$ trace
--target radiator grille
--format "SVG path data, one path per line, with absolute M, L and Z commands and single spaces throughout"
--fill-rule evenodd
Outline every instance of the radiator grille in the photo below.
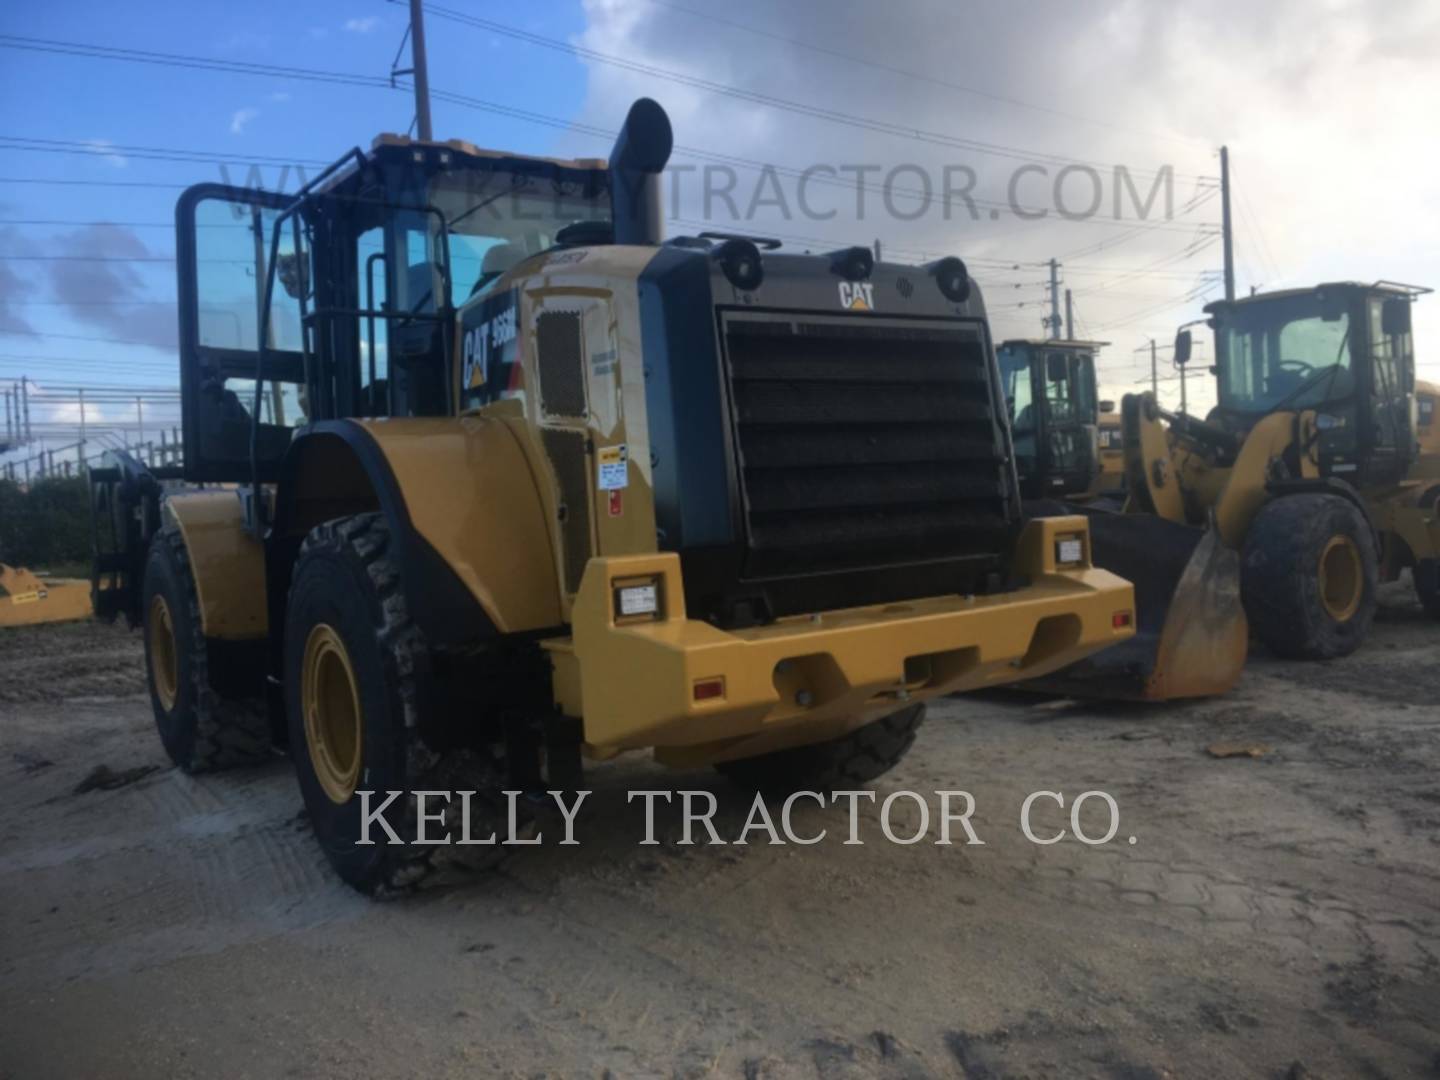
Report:
M 967 326 L 878 323 L 853 317 L 825 320 L 751 316 L 726 318 L 724 332 L 733 429 L 747 536 L 746 578 L 756 578 L 944 559 L 971 558 L 992 566 L 1011 541 L 1013 504 L 1003 442 L 996 420 L 985 345 L 978 331 Z
M 541 313 L 536 319 L 536 332 L 541 408 L 548 415 L 566 417 L 583 418 L 587 415 L 585 397 L 585 377 L 582 316 L 579 312 L 552 311 Z
M 590 512 L 588 496 L 588 476 L 585 432 L 542 427 L 542 441 L 555 473 L 560 503 L 560 530 L 566 590 L 572 593 L 577 591 L 591 552 Z

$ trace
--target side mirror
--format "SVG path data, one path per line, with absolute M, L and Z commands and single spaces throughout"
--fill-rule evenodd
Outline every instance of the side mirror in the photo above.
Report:
M 1066 357 L 1060 353 L 1048 353 L 1046 360 L 1046 370 L 1048 381 L 1057 383 L 1064 382 L 1068 379 L 1069 372 Z
M 1192 336 L 1189 329 L 1182 329 L 1177 334 L 1174 346 L 1174 360 L 1177 365 L 1183 366 L 1190 361 L 1192 350 Z
M 1411 305 L 1408 299 L 1400 298 L 1392 298 L 1384 301 L 1382 308 L 1382 332 L 1388 336 L 1405 335 L 1411 333 Z

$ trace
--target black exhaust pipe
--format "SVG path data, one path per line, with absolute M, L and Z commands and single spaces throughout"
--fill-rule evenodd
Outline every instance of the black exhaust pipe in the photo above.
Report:
M 614 240 L 616 244 L 657 245 L 663 241 L 663 219 L 660 177 L 673 148 L 673 132 L 668 116 L 658 103 L 648 98 L 641 98 L 632 105 L 609 157 L 614 223 Z

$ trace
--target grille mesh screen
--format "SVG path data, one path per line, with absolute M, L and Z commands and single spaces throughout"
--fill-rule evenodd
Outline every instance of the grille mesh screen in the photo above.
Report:
M 537 317 L 536 328 L 541 406 L 546 415 L 580 418 L 586 417 L 584 357 L 582 315 L 578 312 L 552 311 L 542 313 Z
M 969 328 L 774 319 L 728 319 L 725 336 L 733 425 L 747 532 L 746 576 L 757 577 L 991 554 L 1004 550 L 1010 538 L 1008 469 L 996 424 L 986 351 L 981 337 Z

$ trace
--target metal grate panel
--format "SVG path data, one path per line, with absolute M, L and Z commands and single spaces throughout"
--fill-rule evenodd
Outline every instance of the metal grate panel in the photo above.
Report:
M 984 340 L 976 329 L 962 325 L 886 323 L 842 317 L 830 320 L 749 316 L 727 318 L 724 329 L 733 429 L 747 537 L 746 577 L 757 578 L 955 558 L 991 559 L 1006 550 L 1013 534 L 1013 497 Z
M 589 506 L 586 437 L 585 432 L 551 428 L 541 428 L 542 440 L 556 477 L 560 506 L 560 531 L 566 590 L 572 594 L 577 591 L 591 552 L 591 515 Z
M 585 418 L 587 414 L 585 391 L 585 365 L 582 313 L 569 311 L 550 311 L 539 314 L 536 324 L 541 411 L 551 416 Z

